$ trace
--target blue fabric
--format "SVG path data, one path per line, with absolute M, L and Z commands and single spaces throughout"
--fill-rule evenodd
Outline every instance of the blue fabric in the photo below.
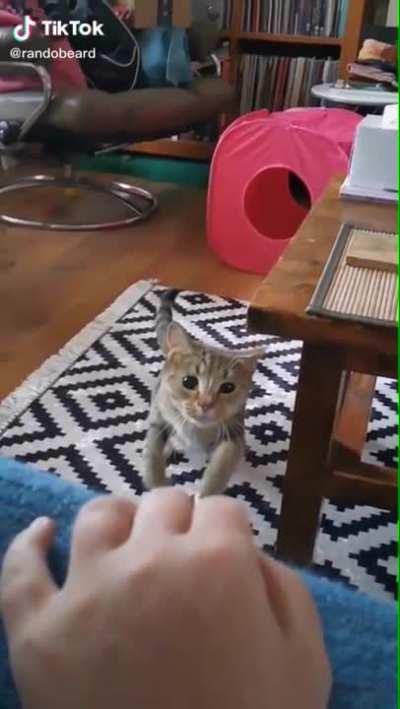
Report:
M 393 709 L 396 705 L 395 694 L 396 617 L 394 604 L 379 602 L 362 594 L 350 591 L 338 584 L 323 580 L 308 574 L 302 574 L 318 606 L 322 618 L 326 642 L 334 673 L 334 687 L 330 709 Z M 80 507 L 95 495 L 80 487 L 71 485 L 52 475 L 36 472 L 32 468 L 10 461 L 0 460 L 0 562 L 11 539 L 35 518 L 44 515 L 53 517 L 58 525 L 57 540 L 50 561 L 51 568 L 58 582 L 62 583 L 67 569 L 70 534 L 73 522 Z M 20 709 L 8 666 L 6 645 L 3 631 L 0 626 L 0 709 Z
M 141 50 L 141 64 L 140 87 L 146 87 L 185 86 L 191 82 L 193 77 L 187 35 L 186 30 L 179 28 L 166 28 L 161 27 L 152 29 L 139 31 L 135 35 Z

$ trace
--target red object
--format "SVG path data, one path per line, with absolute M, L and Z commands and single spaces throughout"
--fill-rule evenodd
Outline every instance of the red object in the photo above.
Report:
M 223 261 L 239 269 L 255 273 L 266 274 L 276 262 L 294 235 L 308 212 L 309 206 L 319 199 L 334 174 L 347 173 L 350 153 L 356 129 L 361 117 L 354 112 L 340 109 L 294 109 L 283 112 L 258 111 L 239 118 L 222 135 L 215 152 L 211 168 L 207 210 L 207 237 L 210 245 Z

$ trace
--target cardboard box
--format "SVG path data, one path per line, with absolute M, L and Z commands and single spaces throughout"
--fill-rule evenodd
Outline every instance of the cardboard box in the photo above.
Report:
M 192 24 L 191 0 L 135 0 L 135 19 L 134 23 L 136 28 L 148 28 L 161 26 L 188 27 Z

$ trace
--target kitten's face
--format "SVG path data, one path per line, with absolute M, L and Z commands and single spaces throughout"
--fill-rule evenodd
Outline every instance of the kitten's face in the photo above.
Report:
M 184 419 L 200 427 L 205 427 L 224 424 L 234 417 L 244 406 L 248 395 L 252 377 L 258 357 L 241 357 L 235 354 L 227 354 L 200 345 L 192 341 L 180 326 L 173 325 L 175 337 L 170 338 L 170 344 L 163 376 L 163 381 L 175 406 Z

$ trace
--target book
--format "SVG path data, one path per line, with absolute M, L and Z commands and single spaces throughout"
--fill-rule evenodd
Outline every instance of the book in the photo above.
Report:
M 394 89 L 398 88 L 397 78 L 394 72 L 384 71 L 378 66 L 366 64 L 359 62 L 348 64 L 348 69 L 349 79 L 355 79 L 360 82 L 362 81 L 373 85 L 378 84 L 385 84 Z
M 271 107 L 272 111 L 277 111 L 279 108 L 278 101 L 277 101 L 280 88 L 281 80 L 283 69 L 283 65 L 282 58 L 277 58 L 277 67 L 275 84 L 274 88 L 272 105 Z
M 328 0 L 320 0 L 319 12 L 318 33 L 320 36 L 324 36 L 325 32 L 326 19 L 327 15 L 327 4 Z
M 314 0 L 313 4 L 311 20 L 310 34 L 313 35 L 317 35 L 318 33 L 319 21 L 319 14 L 320 0 Z
M 345 31 L 346 27 L 348 11 L 349 0 L 340 0 L 340 7 L 338 27 L 338 36 L 340 37 L 344 36 Z
M 340 31 L 343 35 L 348 7 L 348 0 L 245 0 L 242 4 L 242 18 L 241 27 L 243 31 L 261 32 L 277 34 L 295 34 L 323 36 L 337 36 Z M 223 10 L 221 14 L 225 23 L 232 14 L 232 0 L 224 0 L 223 5 Z
M 324 30 L 323 34 L 326 36 L 332 36 L 334 32 L 334 26 L 335 4 L 336 6 L 335 0 L 327 0 L 326 2 L 325 15 Z
M 305 11 L 304 9 L 305 17 L 305 23 L 306 29 L 305 34 L 311 34 L 312 21 L 313 7 L 313 0 L 305 0 Z
M 311 90 L 314 85 L 324 82 L 334 83 L 338 76 L 339 62 L 331 58 L 321 59 L 310 57 L 296 57 L 243 54 L 240 66 L 240 88 L 241 92 L 240 109 L 241 115 L 264 107 L 269 110 L 278 111 L 300 106 L 312 106 L 318 104 L 318 100 L 311 96 Z
M 296 4 L 294 3 L 298 0 L 293 0 L 292 2 L 288 3 L 289 2 L 284 2 L 283 6 L 282 17 L 283 27 L 287 28 L 283 31 L 288 31 L 289 25 L 290 13 L 291 5 Z
M 277 98 L 277 102 L 278 110 L 282 110 L 284 104 L 286 91 L 289 71 L 290 65 L 290 57 L 283 57 L 283 68 L 281 84 L 279 94 Z
M 307 29 L 306 14 L 305 10 L 306 0 L 298 0 L 297 10 L 298 14 L 298 33 L 302 35 L 307 34 Z
M 286 87 L 284 99 L 282 107 L 284 111 L 290 107 L 290 99 L 292 92 L 294 80 L 295 72 L 295 63 L 293 60 L 289 60 L 289 67 Z

